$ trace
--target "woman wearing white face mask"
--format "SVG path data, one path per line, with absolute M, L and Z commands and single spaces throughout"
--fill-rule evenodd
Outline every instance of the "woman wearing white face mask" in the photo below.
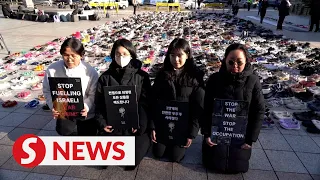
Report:
M 151 88 L 151 85 L 149 77 L 147 73 L 141 70 L 142 63 L 138 60 L 135 49 L 131 42 L 125 39 L 120 39 L 115 42 L 111 51 L 111 55 L 112 61 L 108 70 L 101 75 L 98 81 L 97 85 L 97 89 L 95 98 L 96 112 L 96 117 L 99 127 L 99 135 L 106 136 L 135 136 L 135 166 L 131 167 L 126 167 L 127 170 L 134 170 L 135 168 L 140 162 L 147 152 L 151 144 L 151 138 L 147 135 L 151 132 L 146 132 L 147 127 L 148 123 L 148 119 L 147 115 L 148 109 L 147 97 Z M 120 85 L 127 86 L 132 86 L 136 85 L 137 100 L 138 104 L 139 122 L 140 129 L 131 129 L 125 130 L 115 129 L 108 125 L 108 121 L 106 113 L 106 107 L 103 86 L 118 86 Z

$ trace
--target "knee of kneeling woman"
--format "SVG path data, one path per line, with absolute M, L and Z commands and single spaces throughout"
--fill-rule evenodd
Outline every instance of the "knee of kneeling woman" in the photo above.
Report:
M 154 157 L 159 158 L 163 157 L 164 155 L 164 151 L 163 150 L 158 148 L 154 146 L 153 146 L 152 150 L 153 154 Z
M 177 163 L 181 162 L 184 158 L 185 156 L 185 152 L 173 152 L 172 157 L 172 161 Z
M 172 158 L 172 161 L 178 163 L 179 163 L 184 159 L 185 155 L 181 156 L 177 156 Z

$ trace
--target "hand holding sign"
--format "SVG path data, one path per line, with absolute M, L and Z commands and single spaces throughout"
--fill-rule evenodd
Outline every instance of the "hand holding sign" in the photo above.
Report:
M 151 136 L 152 142 L 157 143 L 156 140 L 156 132 L 153 130 L 151 134 Z
M 85 107 L 81 112 L 81 114 L 82 116 L 87 117 L 88 111 Z
M 132 128 L 132 133 L 136 133 L 137 131 L 137 129 Z
M 209 137 L 205 139 L 207 144 L 211 147 L 217 145 L 217 144 L 212 142 L 210 137 Z
M 60 114 L 60 113 L 53 108 L 52 111 L 54 120 L 55 119 L 57 119 Z
M 189 139 L 188 137 L 187 141 L 186 146 L 183 147 L 185 148 L 189 148 L 192 143 L 192 139 Z
M 251 146 L 247 144 L 244 144 L 240 147 L 243 149 L 251 149 Z
M 112 131 L 115 129 L 112 129 L 112 126 L 107 126 L 103 129 L 108 133 L 114 132 Z

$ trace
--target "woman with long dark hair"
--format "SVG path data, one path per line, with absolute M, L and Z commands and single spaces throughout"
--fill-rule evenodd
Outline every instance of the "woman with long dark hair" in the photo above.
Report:
M 226 173 L 232 173 L 247 172 L 249 167 L 249 161 L 251 154 L 251 149 L 252 143 L 256 141 L 259 135 L 265 112 L 265 108 L 261 85 L 258 76 L 253 73 L 253 69 L 249 61 L 249 53 L 243 44 L 231 44 L 226 50 L 224 59 L 220 71 L 211 75 L 206 85 L 204 107 L 204 118 L 201 124 L 201 129 L 204 139 L 202 147 L 203 159 L 203 163 L 207 168 Z M 248 103 L 247 114 L 247 124 L 243 123 L 244 128 L 240 127 L 243 129 L 244 137 L 235 145 L 226 143 L 220 143 L 212 138 L 212 126 L 217 123 L 213 120 L 214 106 L 214 102 L 218 99 L 232 101 L 242 101 Z M 240 119 L 234 119 L 236 123 L 241 124 Z M 238 128 L 239 127 L 234 127 L 231 129 Z M 242 111 L 244 108 L 240 108 Z
M 148 118 L 147 114 L 148 110 L 148 103 L 147 99 L 151 86 L 149 75 L 145 72 L 141 70 L 142 63 L 138 60 L 135 48 L 129 40 L 121 39 L 114 42 L 111 52 L 111 57 L 112 61 L 108 70 L 101 75 L 98 81 L 95 101 L 96 109 L 96 117 L 99 129 L 99 135 L 104 136 L 135 136 L 135 166 L 127 166 L 125 170 L 134 170 L 139 164 L 147 152 L 151 144 L 150 136 L 146 131 L 148 123 Z M 136 86 L 136 90 L 138 106 L 139 120 L 139 129 L 116 129 L 112 127 L 108 123 L 106 108 L 104 86 Z
M 189 147 L 198 134 L 199 129 L 199 125 L 198 121 L 203 111 L 203 100 L 204 96 L 203 81 L 203 77 L 204 73 L 197 69 L 194 63 L 190 46 L 186 40 L 178 38 L 172 41 L 168 48 L 163 68 L 158 73 L 155 79 L 152 89 L 152 103 L 156 105 L 158 101 L 175 101 L 188 103 L 189 109 L 188 125 L 186 131 L 187 132 L 182 144 L 172 140 L 165 140 L 157 136 L 157 132 L 156 129 L 162 132 L 168 130 L 157 127 L 157 120 L 156 114 L 152 117 L 151 126 L 152 131 L 151 136 L 153 143 L 153 152 L 155 156 L 159 158 L 163 156 L 166 151 L 170 154 L 172 161 L 176 162 L 180 162 L 184 156 L 186 148 Z M 156 106 L 152 107 L 156 109 Z

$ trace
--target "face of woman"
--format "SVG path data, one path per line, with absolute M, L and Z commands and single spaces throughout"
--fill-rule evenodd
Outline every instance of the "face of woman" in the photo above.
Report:
M 170 56 L 170 61 L 172 65 L 175 69 L 179 69 L 183 67 L 186 62 L 187 58 L 188 60 L 188 55 L 182 50 L 177 50 L 175 51 L 168 55 Z
M 81 59 L 81 56 L 72 50 L 71 48 L 67 47 L 63 55 L 63 59 L 65 63 L 66 66 L 70 69 L 77 67 L 80 63 Z
M 232 73 L 241 73 L 243 71 L 246 64 L 246 58 L 244 52 L 242 50 L 236 49 L 238 50 L 234 50 L 229 53 L 226 59 L 226 62 L 227 70 Z
M 122 46 L 121 46 L 117 48 L 115 54 L 115 60 L 118 65 L 122 67 L 124 67 L 128 65 L 130 63 L 131 59 L 131 55 L 129 51 L 125 48 Z

